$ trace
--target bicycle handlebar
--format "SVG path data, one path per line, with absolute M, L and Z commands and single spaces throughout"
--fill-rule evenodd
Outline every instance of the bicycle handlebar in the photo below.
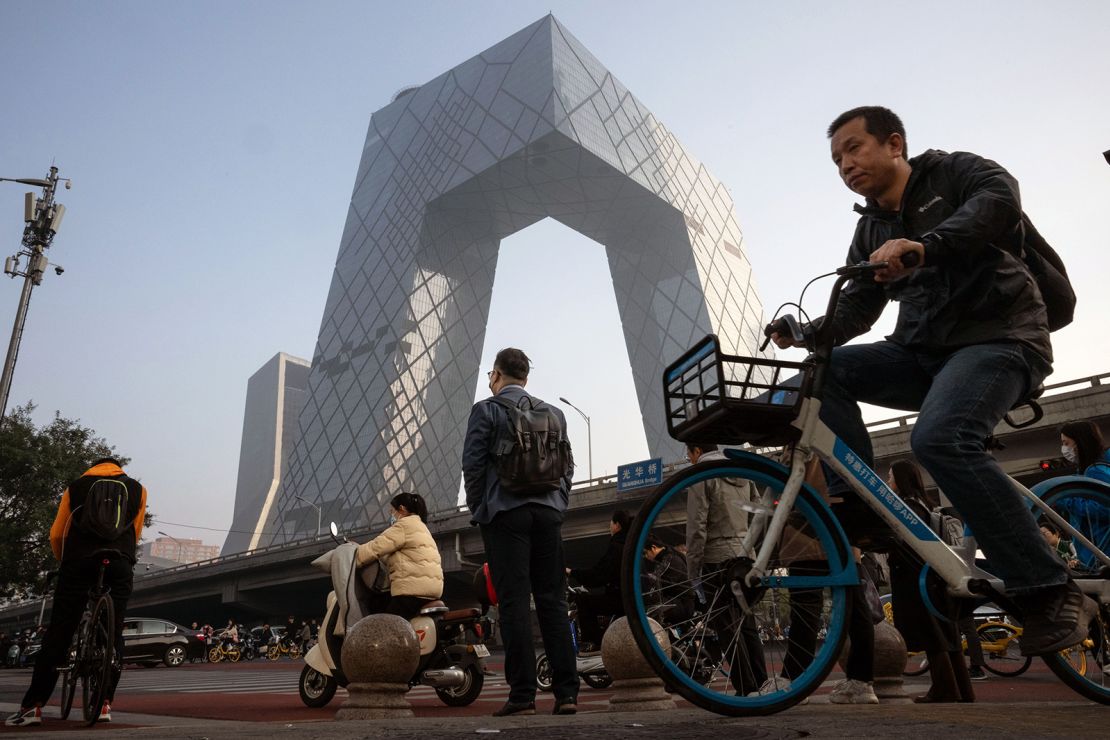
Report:
M 841 290 L 845 282 L 873 275 L 879 270 L 889 267 L 890 263 L 886 261 L 864 262 L 842 266 L 835 271 L 837 279 L 830 294 L 829 303 L 825 316 L 831 316 L 835 311 Z M 783 335 L 789 333 L 797 345 L 807 344 L 805 334 L 793 315 L 787 314 L 774 320 L 764 328 L 765 341 L 760 345 L 760 351 L 764 351 L 768 345 L 773 334 Z M 824 322 L 814 338 L 814 347 L 809 347 L 817 352 L 832 337 L 828 336 L 830 322 Z M 906 252 L 899 258 L 904 268 L 914 268 L 920 263 L 919 255 L 915 252 Z M 831 349 L 831 345 L 825 349 L 825 354 Z

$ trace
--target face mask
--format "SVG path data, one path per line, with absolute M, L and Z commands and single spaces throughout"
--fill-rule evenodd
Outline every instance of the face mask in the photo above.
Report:
M 389 525 L 391 526 L 397 523 L 397 518 L 395 515 L 391 515 L 389 519 Z
M 1061 445 L 1061 454 L 1068 462 L 1073 463 L 1077 463 L 1077 456 L 1075 450 L 1071 447 L 1067 445 Z

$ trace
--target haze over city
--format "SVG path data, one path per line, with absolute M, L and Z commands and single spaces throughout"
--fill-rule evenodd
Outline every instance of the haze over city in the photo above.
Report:
M 247 378 L 278 351 L 311 359 L 369 118 L 402 87 L 426 82 L 551 11 L 730 189 L 766 310 L 796 298 L 805 281 L 842 263 L 855 221 L 853 202 L 831 163 L 825 129 L 840 111 L 862 104 L 888 105 L 904 118 L 911 155 L 928 148 L 972 151 L 999 161 L 1021 181 L 1024 208 L 1067 262 L 1079 299 L 1075 324 L 1053 335 L 1056 360 L 1050 383 L 1110 371 L 1110 354 L 1099 337 L 1110 299 L 1104 287 L 1110 171 L 1100 152 L 1110 147 L 1110 104 L 1101 84 L 1110 74 L 1104 39 L 1110 7 L 1095 1 L 1053 6 L 1029 2 L 888 4 L 881 9 L 797 3 L 697 3 L 680 8 L 663 2 L 561 3 L 236 3 L 44 2 L 33 15 L 13 3 L 0 4 L 0 91 L 6 104 L 0 127 L 0 177 L 43 177 L 52 162 L 75 184 L 58 195 L 69 211 L 48 257 L 66 270 L 35 289 L 8 407 L 33 401 L 40 424 L 57 412 L 92 427 L 132 460 L 129 470 L 149 488 L 158 531 L 221 545 L 231 521 Z M 503 346 L 521 346 L 535 361 L 530 390 L 550 401 L 565 396 L 592 417 L 594 475 L 648 456 L 603 247 L 549 219 L 516 234 L 502 245 L 481 367 Z M 0 253 L 17 252 L 26 187 L 0 182 Z M 6 338 L 20 292 L 17 281 L 0 283 L 0 326 Z M 584 479 L 587 453 L 585 423 L 568 409 L 570 430 Z M 819 314 L 828 284 L 820 283 L 808 293 L 807 308 Z M 563 294 L 563 302 L 535 304 L 536 284 Z M 888 332 L 897 308 L 891 306 L 868 340 Z

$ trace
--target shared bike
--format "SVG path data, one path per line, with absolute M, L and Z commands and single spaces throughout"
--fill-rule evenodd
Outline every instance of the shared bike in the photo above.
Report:
M 840 657 L 860 575 L 844 530 L 824 497 L 805 481 L 808 463 L 814 455 L 847 483 L 853 497 L 882 521 L 882 537 L 913 552 L 953 596 L 978 602 L 993 601 L 1020 620 L 1020 610 L 1006 595 L 1004 584 L 976 561 L 976 545 L 970 535 L 960 547 L 949 547 L 868 465 L 818 418 L 834 338 L 829 321 L 805 341 L 812 354 L 803 363 L 724 354 L 715 335 L 706 337 L 664 370 L 665 414 L 669 433 L 678 441 L 750 446 L 725 449 L 725 459 L 701 463 L 678 471 L 655 489 L 631 525 L 624 559 L 622 587 L 631 631 L 645 658 L 664 682 L 693 704 L 724 715 L 740 716 L 772 714 L 798 704 L 821 686 Z M 719 478 L 751 480 L 757 493 L 751 500 L 734 502 L 750 516 L 742 556 L 722 564 L 722 574 L 701 574 L 701 582 L 689 582 L 689 591 L 698 591 L 703 610 L 677 629 L 688 635 L 706 632 L 691 644 L 712 644 L 709 625 L 717 625 L 715 639 L 722 658 L 711 676 L 692 674 L 661 636 L 666 633 L 650 616 L 655 605 L 644 599 L 642 553 L 651 536 L 674 540 L 684 534 L 688 494 Z M 1110 557 L 1092 540 L 1099 531 L 1084 524 L 1085 511 L 1110 511 L 1110 489 L 1091 482 L 1065 479 L 1063 483 L 1038 486 L 1037 494 L 1013 482 L 1040 518 L 1052 522 L 1087 550 L 1096 568 L 1074 580 L 1100 607 L 1089 626 L 1090 652 L 1108 656 L 1106 623 L 1110 612 Z M 1110 703 L 1110 681 L 1093 660 L 1081 665 L 1060 653 L 1042 657 L 1051 670 L 1072 689 L 1095 702 Z M 851 279 L 870 279 L 885 263 L 863 263 L 838 268 L 825 315 L 833 316 L 842 287 Z M 753 646 L 740 635 L 746 619 L 770 633 L 783 624 L 790 626 L 790 639 Z M 761 687 L 738 683 L 740 660 L 775 681 Z M 797 340 L 804 338 L 793 317 L 771 324 L 765 333 L 789 331 Z M 783 462 L 760 453 L 776 451 Z
M 109 588 L 104 585 L 105 572 L 113 557 L 123 557 L 116 551 L 104 550 L 93 554 L 101 560 L 96 585 L 90 590 L 88 602 L 71 647 L 68 664 L 60 668 L 62 689 L 60 715 L 63 720 L 67 719 L 72 708 L 78 680 L 81 684 L 83 720 L 90 726 L 97 722 L 101 709 L 108 696 L 113 679 L 113 670 L 118 671 L 120 666 L 115 643 L 115 611 Z

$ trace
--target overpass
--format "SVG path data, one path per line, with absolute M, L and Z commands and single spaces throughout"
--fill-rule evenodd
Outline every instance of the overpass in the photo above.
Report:
M 144 571 L 140 561 L 129 611 L 131 615 L 157 616 L 186 624 L 194 620 L 219 625 L 231 617 L 248 624 L 265 620 L 282 624 L 289 613 L 302 617 L 322 616 L 326 595 L 330 587 L 326 574 L 311 567 L 309 562 L 335 545 L 329 536 L 322 536 L 163 570 Z M 1041 471 L 1040 461 L 1058 456 L 1058 426 L 1067 421 L 1090 418 L 1105 429 L 1110 423 L 1110 373 L 1048 386 L 1040 402 L 1045 416 L 1036 424 L 1017 430 L 1001 424 L 995 435 L 1006 447 L 995 453 L 1006 472 L 1028 485 L 1063 471 Z M 568 565 L 590 566 L 604 551 L 608 535 L 607 522 L 617 508 L 637 509 L 652 489 L 617 493 L 615 475 L 576 483 L 571 491 L 571 505 L 564 528 Z M 474 571 L 485 557 L 478 529 L 469 524 L 469 512 L 458 508 L 431 514 L 429 526 L 438 543 L 447 580 L 444 598 L 457 607 L 473 602 L 470 583 Z M 909 441 L 915 414 L 870 423 L 877 469 L 882 470 L 891 462 L 909 454 Z M 40 601 L 9 606 L 0 611 L 0 631 L 32 626 L 37 622 Z M 376 532 L 364 531 L 344 533 L 356 541 L 368 541 Z M 681 465 L 676 462 L 666 467 L 665 475 Z

